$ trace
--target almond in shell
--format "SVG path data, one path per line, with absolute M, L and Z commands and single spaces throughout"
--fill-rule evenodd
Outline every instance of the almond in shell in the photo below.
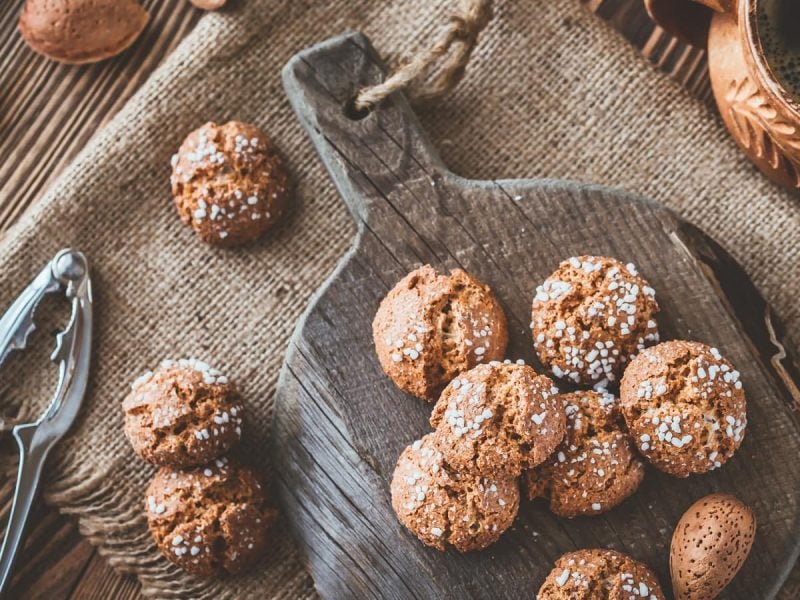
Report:
M 137 0 L 27 0 L 20 16 L 19 29 L 27 44 L 35 51 L 57 61 L 70 64 L 92 63 L 117 55 L 127 48 L 138 38 L 148 21 L 149 15 Z
M 673 534 L 670 552 L 670 568 L 674 594 L 677 600 L 710 600 L 716 597 L 731 581 L 742 567 L 752 547 L 756 526 L 756 521 L 753 511 L 734 496 L 717 493 L 701 498 L 687 510 L 681 518 Z

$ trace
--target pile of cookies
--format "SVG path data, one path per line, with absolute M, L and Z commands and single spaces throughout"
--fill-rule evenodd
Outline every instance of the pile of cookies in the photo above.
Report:
M 225 456 L 241 440 L 245 414 L 243 402 L 234 384 L 220 372 L 200 360 L 163 361 L 157 369 L 138 378 L 123 403 L 126 435 L 138 455 L 144 460 L 160 468 L 148 488 L 145 497 L 145 509 L 151 533 L 162 554 L 173 563 L 192 573 L 205 576 L 239 573 L 251 566 L 263 553 L 267 544 L 267 533 L 276 513 L 268 506 L 266 494 L 258 477 L 251 469 Z
M 522 472 L 539 464 L 551 454 L 564 435 L 565 415 L 559 398 L 549 379 L 538 375 L 527 365 L 493 362 L 477 367 L 455 378 L 444 390 L 431 415 L 431 423 L 435 430 L 407 448 L 400 457 L 391 486 L 393 507 L 401 521 L 425 543 L 442 550 L 449 544 L 462 552 L 484 548 L 494 542 L 513 522 L 519 509 L 519 492 L 518 479 Z
M 130 393 L 124 401 L 125 432 L 138 456 L 159 468 L 146 493 L 145 508 L 150 530 L 162 555 L 188 572 L 205 576 L 242 572 L 262 555 L 267 543 L 267 532 L 275 517 L 258 477 L 252 470 L 225 456 L 241 440 L 245 409 L 236 387 L 224 375 L 201 360 L 163 361 L 157 369 L 135 380 Z M 214 246 L 239 246 L 255 241 L 271 229 L 283 215 L 288 203 L 289 178 L 277 149 L 262 130 L 245 122 L 231 121 L 220 126 L 210 121 L 188 135 L 173 158 L 170 181 L 175 205 L 183 222 L 192 227 L 201 240 Z
M 534 346 L 543 369 L 572 390 L 561 394 L 551 380 L 520 361 L 504 360 L 508 338 L 507 321 L 499 302 L 488 286 L 457 268 L 447 276 L 426 265 L 405 276 L 381 302 L 372 326 L 377 356 L 385 373 L 404 391 L 435 404 L 430 421 L 434 431 L 404 449 L 391 482 L 392 504 L 401 522 L 425 544 L 443 550 L 449 545 L 461 551 L 482 549 L 495 541 L 512 523 L 519 507 L 518 479 L 523 479 L 529 498 L 548 498 L 552 513 L 565 517 L 599 514 L 612 509 L 636 491 L 644 477 L 646 462 L 678 478 L 706 472 L 724 464 L 741 444 L 746 426 L 746 403 L 738 371 L 716 349 L 697 342 L 677 340 L 659 343 L 655 291 L 632 264 L 597 256 L 578 256 L 565 260 L 534 292 L 531 325 Z M 633 574 L 632 586 L 641 582 L 642 597 L 662 597 L 657 582 L 645 567 L 641 577 L 619 556 L 598 551 L 598 556 L 564 558 L 594 568 L 619 568 Z M 618 385 L 620 398 L 611 394 Z

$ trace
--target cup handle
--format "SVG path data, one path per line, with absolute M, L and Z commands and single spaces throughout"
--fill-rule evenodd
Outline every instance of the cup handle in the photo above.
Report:
M 668 33 L 675 36 L 692 45 L 701 48 L 705 47 L 712 11 L 736 15 L 736 0 L 645 0 L 645 6 L 651 18 Z

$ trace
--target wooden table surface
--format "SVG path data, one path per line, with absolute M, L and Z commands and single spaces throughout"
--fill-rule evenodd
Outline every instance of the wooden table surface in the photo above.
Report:
M 60 65 L 33 53 L 22 41 L 15 27 L 24 0 L 0 1 L 0 237 L 40 196 L 89 139 L 113 116 L 153 70 L 194 26 L 203 13 L 184 0 L 141 0 L 152 18 L 141 38 L 122 55 L 99 64 L 79 67 Z M 105 599 L 126 600 L 141 597 L 137 580 L 114 573 L 95 549 L 80 536 L 76 522 L 39 502 L 35 508 L 23 553 L 18 562 L 9 598 L 81 599 Z M 710 96 L 703 52 L 677 44 L 654 28 L 644 13 L 642 0 L 581 0 L 586 5 L 618 29 L 652 61 L 675 77 L 694 93 L 706 99 Z M 8 515 L 16 473 L 0 469 L 0 524 Z M 16 446 L 10 436 L 0 433 L 0 455 L 16 454 Z M 791 589 L 800 590 L 796 575 Z
M 120 56 L 98 64 L 78 67 L 58 64 L 33 53 L 22 40 L 16 27 L 23 0 L 0 1 L 0 232 L 7 230 L 31 204 L 35 202 L 94 134 L 107 122 L 194 26 L 203 13 L 184 0 L 141 0 L 151 17 L 149 24 L 137 42 Z M 136 579 L 115 574 L 92 546 L 79 534 L 76 522 L 39 502 L 33 514 L 25 548 L 17 563 L 14 580 L 7 597 L 15 599 L 103 599 L 126 600 L 141 597 Z M 0 473 L 0 520 L 4 521 L 10 509 L 15 473 Z M 17 454 L 16 445 L 8 435 L 0 435 L 0 454 Z

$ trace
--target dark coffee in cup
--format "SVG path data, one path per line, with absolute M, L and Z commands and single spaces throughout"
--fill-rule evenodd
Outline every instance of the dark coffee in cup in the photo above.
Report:
M 758 34 L 767 64 L 775 77 L 788 94 L 800 101 L 800 0 L 762 0 L 758 4 Z

